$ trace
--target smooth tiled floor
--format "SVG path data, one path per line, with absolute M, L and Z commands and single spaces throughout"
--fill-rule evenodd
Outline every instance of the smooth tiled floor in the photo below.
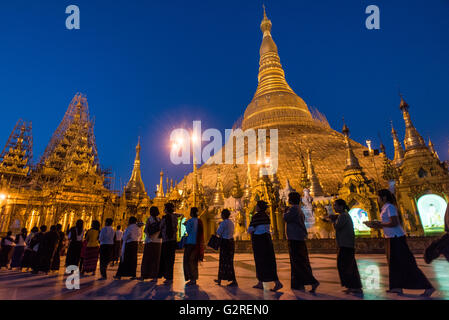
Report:
M 424 299 L 419 297 L 420 291 L 410 291 L 406 290 L 404 295 L 387 294 L 388 277 L 385 255 L 357 255 L 358 264 L 364 287 L 364 297 L 349 296 L 342 293 L 336 268 L 336 255 L 324 254 L 312 254 L 310 258 L 315 277 L 321 282 L 316 295 L 290 289 L 290 268 L 288 254 L 277 254 L 278 276 L 285 287 L 275 294 L 267 290 L 253 289 L 252 286 L 256 283 L 254 262 L 252 254 L 235 254 L 235 265 L 239 288 L 218 287 L 212 280 L 216 278 L 218 266 L 218 255 L 206 253 L 204 262 L 200 264 L 200 278 L 196 287 L 184 287 L 184 282 L 182 268 L 182 254 L 178 253 L 176 257 L 174 282 L 172 287 L 165 286 L 160 279 L 158 284 L 124 279 L 119 281 L 111 279 L 118 266 L 111 267 L 108 273 L 109 279 L 105 281 L 97 281 L 98 275 L 82 277 L 80 283 L 80 290 L 67 290 L 65 282 L 64 270 L 48 275 L 34 275 L 24 272 L 0 270 L 0 299 L 75 299 L 79 300 L 106 299 L 157 299 L 161 300 L 172 299 L 195 299 L 199 300 L 220 299 L 256 300 L 260 299 L 273 300 L 345 299 L 368 300 L 391 299 Z M 426 265 L 421 257 L 417 256 L 417 261 L 420 267 L 438 291 L 433 295 L 431 299 L 449 299 L 449 263 L 443 259 L 438 259 L 430 265 Z M 266 289 L 274 284 L 266 283 Z

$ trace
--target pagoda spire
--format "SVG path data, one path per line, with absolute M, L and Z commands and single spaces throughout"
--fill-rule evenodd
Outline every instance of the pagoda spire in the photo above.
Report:
M 221 179 L 221 172 L 219 166 L 217 169 L 217 177 L 216 188 L 214 196 L 213 203 L 216 206 L 222 206 L 224 203 L 224 190 L 223 185 Z
M 402 94 L 401 96 L 400 109 L 402 110 L 404 122 L 405 122 L 405 132 L 404 143 L 406 152 L 409 150 L 422 147 L 426 147 L 423 139 L 413 125 L 409 112 L 409 106 L 403 98 Z
M 359 162 L 357 158 L 354 154 L 351 145 L 349 138 L 349 133 L 350 133 L 349 129 L 346 124 L 345 122 L 343 128 L 342 132 L 344 136 L 344 140 L 345 142 L 347 154 L 346 162 L 346 166 L 345 170 L 355 169 L 359 169 L 361 168 Z
M 161 168 L 160 177 L 160 183 L 158 187 L 157 193 L 157 197 L 162 198 L 164 197 L 163 179 L 164 174 L 162 169 Z
M 264 15 L 260 26 L 263 36 L 262 43 L 260 49 L 260 60 L 259 77 L 258 75 L 259 82 L 255 97 L 255 98 L 268 93 L 282 91 L 295 94 L 286 81 L 284 71 L 280 62 L 280 58 L 278 54 L 278 49 L 271 35 L 272 23 L 267 16 L 265 6 L 264 7 Z
M 311 153 L 310 149 L 307 150 L 308 162 L 308 179 L 310 182 L 310 194 L 314 197 L 318 196 L 322 196 L 325 194 L 324 193 L 321 186 L 317 176 L 315 172 L 314 167 L 312 163 Z
M 138 143 L 136 146 L 136 153 L 132 172 L 131 177 L 125 189 L 126 192 L 131 193 L 141 193 L 145 194 L 146 193 L 144 184 L 141 175 L 141 168 L 140 151 L 141 153 L 140 136 L 138 139 Z
M 439 159 L 439 157 L 434 147 L 434 145 L 429 137 L 429 141 L 428 145 L 429 149 L 434 156 Z
M 242 197 L 243 196 L 243 192 L 241 188 L 239 180 L 238 175 L 239 174 L 235 173 L 234 178 L 234 182 L 233 187 L 231 193 L 232 197 L 238 199 Z
M 404 158 L 404 150 L 400 141 L 397 135 L 397 133 L 393 126 L 393 122 L 391 122 L 391 126 L 392 128 L 391 133 L 393 138 L 394 148 L 394 155 L 393 162 L 396 164 L 400 164 Z

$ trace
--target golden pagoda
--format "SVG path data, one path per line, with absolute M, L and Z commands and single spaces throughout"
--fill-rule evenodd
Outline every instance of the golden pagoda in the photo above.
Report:
M 135 216 L 138 220 L 144 222 L 149 214 L 149 209 L 151 201 L 146 191 L 141 175 L 141 162 L 140 153 L 141 151 L 140 136 L 136 148 L 136 153 L 133 168 L 130 179 L 124 189 L 123 195 L 126 200 L 126 219 L 121 223 L 127 223 L 127 219 L 131 216 Z
M 275 175 L 280 182 L 279 189 L 285 188 L 284 182 L 289 180 L 292 187 L 300 192 L 308 185 L 317 196 L 335 195 L 344 177 L 344 171 L 346 164 L 346 148 L 343 135 L 330 127 L 324 116 L 313 116 L 304 100 L 299 97 L 287 83 L 276 45 L 271 34 L 272 24 L 264 10 L 263 18 L 261 23 L 262 39 L 260 50 L 258 85 L 253 98 L 245 111 L 241 127 L 242 130 L 257 129 L 278 129 L 278 169 Z M 240 181 L 261 181 L 259 174 L 260 165 L 244 163 L 218 164 L 209 161 L 196 171 L 202 174 L 204 188 L 216 191 L 216 172 L 219 167 L 222 177 L 232 177 L 236 172 Z M 363 152 L 368 149 L 357 142 L 351 141 L 352 151 L 358 158 L 368 178 L 377 177 L 376 168 L 382 169 L 382 162 L 380 158 L 363 157 Z M 224 193 L 229 195 L 233 187 L 233 179 L 229 178 L 222 181 Z M 189 185 L 193 185 L 197 173 L 192 172 L 186 178 Z M 251 192 L 253 199 L 255 190 L 261 188 L 253 184 Z M 245 147 L 244 154 L 246 159 L 251 151 Z M 304 163 L 306 152 L 308 154 L 307 169 Z M 215 221 L 215 217 L 210 213 L 208 220 Z M 249 193 L 248 187 L 243 193 Z M 209 204 L 214 201 L 210 197 Z M 381 184 L 387 184 L 382 179 Z M 258 196 L 264 196 L 260 191 Z

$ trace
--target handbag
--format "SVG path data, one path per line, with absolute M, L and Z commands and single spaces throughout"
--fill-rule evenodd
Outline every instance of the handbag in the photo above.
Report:
M 218 250 L 220 246 L 221 238 L 217 237 L 216 235 L 212 235 L 209 240 L 208 244 L 208 248 L 209 247 L 215 250 Z

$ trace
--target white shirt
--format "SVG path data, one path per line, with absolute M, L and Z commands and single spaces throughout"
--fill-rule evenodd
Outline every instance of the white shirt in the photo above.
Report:
M 383 205 L 383 206 L 380 214 L 382 223 L 388 223 L 391 221 L 391 217 L 399 215 L 395 206 L 389 203 L 387 203 Z M 385 238 L 389 238 L 400 237 L 405 235 L 405 233 L 400 224 L 396 225 L 398 226 L 392 227 L 384 227 L 383 229 L 385 237 Z
M 234 223 L 229 219 L 224 219 L 220 224 L 217 230 L 216 234 L 220 237 L 224 239 L 233 239 L 234 233 Z
M 106 226 L 102 228 L 99 235 L 99 239 L 100 245 L 101 245 L 105 244 L 110 245 L 114 244 L 114 229 L 110 226 Z
M 121 241 L 123 237 L 123 231 L 119 230 L 118 229 L 115 233 L 116 242 L 117 241 Z
M 142 237 L 142 232 L 140 227 L 135 224 L 130 224 L 126 229 L 123 235 L 123 242 L 121 252 L 121 257 L 124 258 L 124 255 L 126 243 L 137 241 L 140 241 Z
M 256 235 L 261 235 L 266 233 L 270 234 L 270 224 L 262 224 L 260 225 L 255 226 L 257 227 L 250 226 L 248 229 L 248 233 Z

